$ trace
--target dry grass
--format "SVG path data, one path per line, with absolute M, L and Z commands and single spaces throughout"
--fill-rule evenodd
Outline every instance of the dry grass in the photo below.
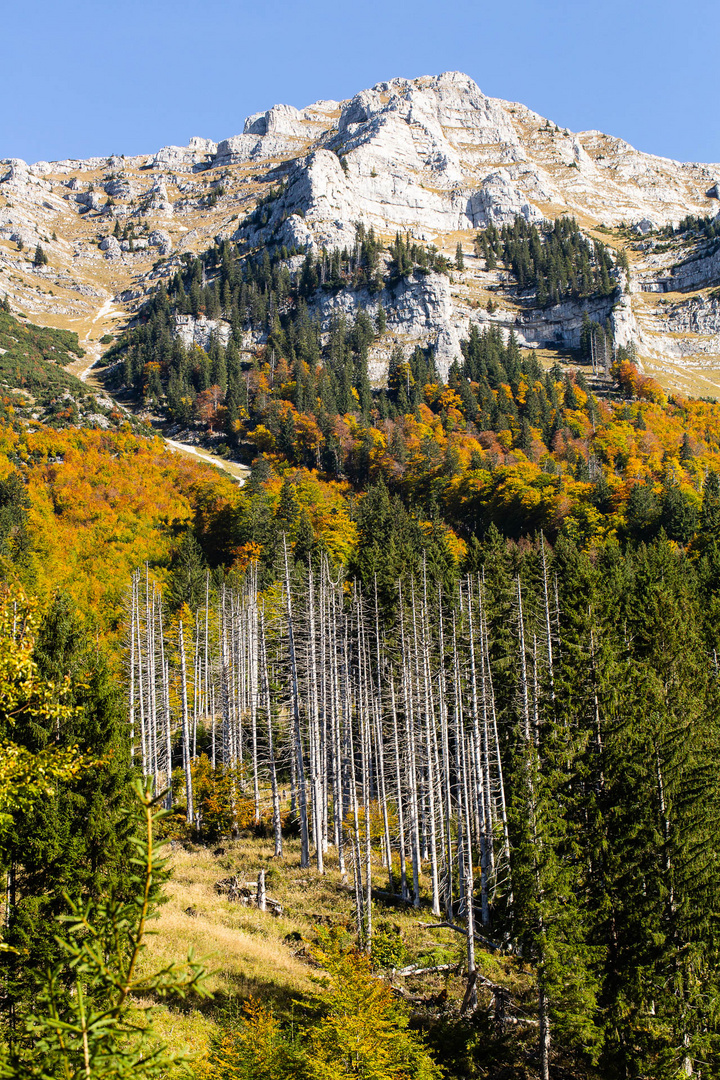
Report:
M 316 938 L 320 928 L 331 925 L 353 926 L 353 904 L 347 881 L 342 878 L 332 851 L 328 855 L 325 876 L 299 866 L 299 841 L 285 840 L 285 858 L 274 860 L 271 842 L 247 837 L 234 842 L 223 842 L 216 855 L 210 848 L 176 844 L 172 853 L 173 876 L 168 891 L 170 897 L 159 913 L 143 962 L 152 967 L 183 958 L 190 948 L 205 961 L 212 1000 L 159 1006 L 156 1023 L 161 1037 L 175 1048 L 201 1055 L 228 1016 L 238 1016 L 242 1001 L 252 995 L 272 1005 L 278 1014 L 288 1020 L 312 989 L 315 970 L 306 946 Z M 464 942 L 461 936 L 446 930 L 430 930 L 419 924 L 434 921 L 427 906 L 419 911 L 386 905 L 377 899 L 372 906 L 375 925 L 386 920 L 401 933 L 411 962 L 438 963 L 461 960 Z M 255 881 L 260 868 L 266 869 L 268 895 L 282 903 L 284 913 L 280 917 L 229 901 L 215 891 L 215 882 L 234 873 L 243 881 Z M 523 995 L 526 977 L 514 961 L 478 950 L 478 967 L 490 977 L 505 982 L 511 991 Z M 434 994 L 445 987 L 452 1002 L 460 1002 L 464 989 L 464 979 L 453 971 L 419 979 L 405 979 L 404 985 L 411 994 Z M 377 862 L 373 872 L 378 889 L 387 888 L 387 873 Z M 425 896 L 430 882 L 422 881 Z
M 673 361 L 666 358 L 662 359 L 643 357 L 642 360 L 644 372 L 656 379 L 670 392 L 679 392 L 686 396 L 720 399 L 720 356 L 705 355 L 700 359 L 687 358 L 682 361 Z

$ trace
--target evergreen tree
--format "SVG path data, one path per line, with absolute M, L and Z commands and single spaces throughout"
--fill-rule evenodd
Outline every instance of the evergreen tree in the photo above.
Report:
M 33 995 L 33 971 L 58 957 L 53 918 L 67 911 L 66 895 L 78 900 L 121 887 L 130 851 L 119 822 L 129 777 L 128 745 L 118 684 L 112 677 L 103 658 L 87 638 L 67 597 L 57 595 L 41 623 L 33 653 L 41 678 L 57 688 L 69 677 L 69 694 L 66 700 L 72 710 L 59 729 L 51 719 L 46 722 L 27 712 L 15 718 L 12 740 L 35 753 L 52 744 L 57 748 L 76 746 L 97 764 L 92 771 L 82 772 L 75 780 L 60 786 L 55 797 L 35 804 L 29 813 L 14 816 L 6 837 L 5 858 L 13 884 L 7 915 L 6 942 L 19 952 L 1 954 L 6 980 L 2 1008 L 6 1017 L 18 1017 Z

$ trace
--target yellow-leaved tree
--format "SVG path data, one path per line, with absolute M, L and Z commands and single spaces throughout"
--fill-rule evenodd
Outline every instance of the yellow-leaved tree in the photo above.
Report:
M 408 1029 L 408 1014 L 402 1003 L 397 1001 L 390 986 L 374 974 L 368 955 L 348 945 L 348 935 L 341 931 L 331 931 L 323 935 L 314 956 L 326 973 L 316 981 L 319 1019 L 295 1037 L 289 1033 L 267 1007 L 252 999 L 246 1004 L 244 1019 L 238 1027 L 224 1032 L 198 1071 L 201 1080 L 439 1080 L 444 1071 L 433 1061 L 420 1036 Z
M 350 1077 L 365 1080 L 438 1080 L 443 1072 L 431 1058 L 419 1035 L 408 1029 L 408 1012 L 395 997 L 389 984 L 373 973 L 370 958 L 365 952 L 345 948 L 339 934 L 325 934 L 316 956 L 328 975 L 318 994 L 325 1014 L 311 1032 L 307 1058 L 307 1075 L 314 1080 L 345 1080 Z
M 33 656 L 38 619 L 38 604 L 18 589 L 0 593 L 0 838 L 12 812 L 26 812 L 37 798 L 53 794 L 56 783 L 68 780 L 79 772 L 84 763 L 76 747 L 52 747 L 34 754 L 12 740 L 14 724 L 21 714 L 35 718 L 53 721 L 59 724 L 70 715 L 72 708 L 65 700 L 69 691 L 69 680 L 59 686 L 40 678 Z

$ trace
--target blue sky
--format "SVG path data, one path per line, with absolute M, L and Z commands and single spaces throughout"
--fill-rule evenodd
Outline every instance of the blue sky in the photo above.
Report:
M 413 77 L 453 69 L 468 72 L 488 95 L 520 101 L 572 131 L 596 128 L 625 138 L 642 150 L 684 160 L 720 162 L 720 103 L 717 54 L 720 37 L 720 0 L 596 0 L 492 0 L 444 0 L 370 0 L 351 5 L 338 0 L 118 0 L 111 4 L 98 0 L 26 0 L 3 5 L 2 83 L 4 104 L 0 114 L 0 156 L 33 160 L 152 152 L 166 144 L 185 144 L 193 134 L 218 139 L 239 133 L 245 116 L 281 101 L 302 107 L 320 98 L 345 98 L 377 82 L 397 76 Z

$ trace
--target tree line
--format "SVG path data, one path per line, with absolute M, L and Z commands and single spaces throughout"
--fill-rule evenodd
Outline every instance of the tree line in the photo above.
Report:
M 574 219 L 563 217 L 539 226 L 528 222 L 523 215 L 517 215 L 512 225 L 506 224 L 499 230 L 492 222 L 475 238 L 475 252 L 484 259 L 487 269 L 495 269 L 499 261 L 510 268 L 520 292 L 532 290 L 538 306 L 543 307 L 570 299 L 582 299 L 594 296 L 610 296 L 618 286 L 613 274 L 615 262 L 608 248 L 600 241 L 591 241 L 582 233 Z M 618 263 L 627 268 L 626 257 L 620 256 Z
M 509 545 L 496 536 L 487 541 L 478 571 L 446 582 L 426 558 L 383 593 L 376 579 L 344 585 L 333 576 L 326 555 L 297 562 L 283 541 L 274 584 L 261 591 L 253 566 L 238 584 L 207 593 L 198 609 L 164 612 L 160 595 L 136 578 L 129 636 L 129 691 L 135 762 L 162 788 L 169 784 L 191 827 L 202 836 L 205 810 L 223 801 L 224 831 L 252 825 L 266 829 L 280 855 L 287 828 L 301 836 L 301 864 L 322 874 L 329 857 L 347 874 L 354 890 L 357 939 L 371 949 L 376 904 L 391 901 L 421 907 L 465 943 L 466 1013 L 474 1010 L 478 984 L 477 949 L 511 953 L 530 965 L 535 980 L 540 1074 L 549 1077 L 554 1053 L 570 1053 L 609 1076 L 713 1075 L 720 1051 L 715 1011 L 720 983 L 714 898 L 717 888 L 717 630 L 705 598 L 716 590 L 718 554 L 716 531 L 700 564 L 693 564 L 666 538 L 623 552 L 612 544 L 591 559 L 570 542 Z M 193 785 L 202 775 L 205 795 L 197 797 Z

